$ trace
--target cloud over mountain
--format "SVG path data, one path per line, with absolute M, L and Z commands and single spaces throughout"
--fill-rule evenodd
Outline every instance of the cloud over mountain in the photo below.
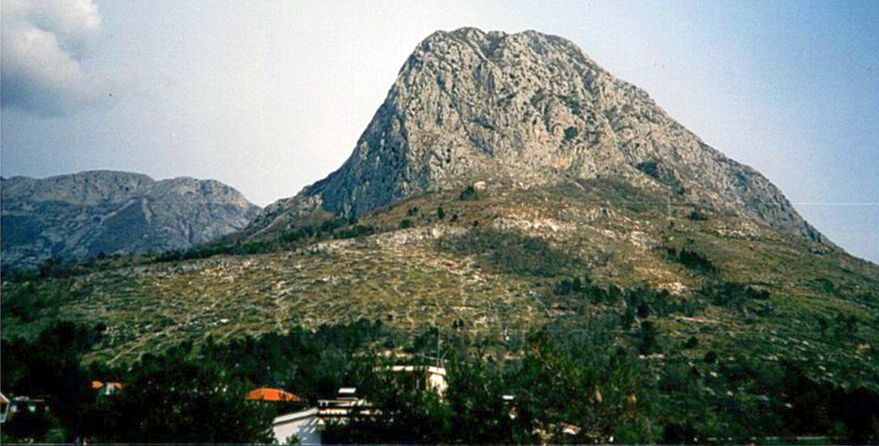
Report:
M 4 0 L 2 20 L 2 107 L 12 107 L 47 115 L 63 115 L 96 101 L 107 81 L 89 71 L 81 62 L 88 54 L 93 40 L 101 27 L 102 17 L 93 0 L 62 0 L 47 2 L 31 0 Z

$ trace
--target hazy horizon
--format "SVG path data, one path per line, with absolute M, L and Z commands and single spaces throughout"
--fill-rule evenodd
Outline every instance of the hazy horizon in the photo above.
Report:
M 40 3 L 28 0 L 2 0 L 2 176 L 45 176 L 105 169 L 139 172 L 160 179 L 182 176 L 217 179 L 239 190 L 260 206 L 290 196 L 339 167 L 349 155 L 410 52 L 429 33 L 469 26 L 512 33 L 531 29 L 568 38 L 611 73 L 647 91 L 672 117 L 723 153 L 760 171 L 779 187 L 808 221 L 850 253 L 879 263 L 879 81 L 879 4 L 870 1 L 835 4 L 812 2 L 722 2 L 707 4 L 642 2 L 443 2 L 400 5 L 394 2 L 274 2 L 250 3 L 91 1 Z

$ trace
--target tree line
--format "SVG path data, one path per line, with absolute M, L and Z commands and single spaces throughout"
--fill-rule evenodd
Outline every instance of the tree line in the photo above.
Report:
M 587 331 L 548 326 L 529 331 L 513 349 L 502 341 L 430 328 L 413 337 L 370 320 L 313 329 L 291 328 L 288 332 L 221 342 L 210 339 L 198 345 L 183 343 L 163 352 L 145 354 L 136 363 L 118 367 L 83 362 L 83 357 L 100 338 L 102 329 L 59 321 L 32 339 L 2 339 L 4 392 L 46 398 L 50 412 L 15 417 L 3 428 L 3 441 L 52 441 L 237 443 L 271 442 L 271 419 L 288 408 L 243 399 L 249 389 L 264 386 L 285 388 L 315 405 L 318 398 L 332 396 L 340 386 L 354 386 L 379 412 L 353 415 L 349 424 L 330 424 L 324 435 L 332 443 L 587 443 L 598 442 L 635 443 L 739 443 L 770 435 L 822 434 L 847 443 L 879 440 L 879 394 L 866 388 L 846 389 L 811 379 L 799 363 L 769 363 L 743 355 L 731 361 L 709 353 L 696 363 L 673 355 L 659 367 L 643 356 L 643 327 L 619 338 L 616 327 L 620 320 L 600 319 Z M 383 366 L 402 362 L 433 364 L 439 335 L 449 386 L 444 396 L 381 371 Z M 109 397 L 98 396 L 88 385 L 94 379 L 124 382 L 123 390 Z M 654 328 L 652 349 L 663 351 L 662 331 Z M 396 360 L 383 353 L 392 350 L 397 354 Z

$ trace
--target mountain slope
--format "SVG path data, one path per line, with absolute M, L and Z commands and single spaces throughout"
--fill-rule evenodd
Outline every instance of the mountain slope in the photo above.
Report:
M 423 193 L 360 217 L 357 222 L 291 241 L 270 252 L 252 255 L 231 255 L 103 269 L 89 274 L 32 281 L 4 282 L 2 291 L 9 302 L 31 301 L 35 309 L 16 317 L 16 310 L 4 313 L 3 336 L 32 333 L 60 317 L 107 328 L 90 358 L 122 363 L 185 341 L 201 342 L 208 334 L 221 339 L 374 319 L 401 333 L 404 340 L 434 326 L 448 336 L 467 336 L 476 344 L 481 339 L 515 357 L 524 344 L 499 342 L 512 332 L 520 342 L 528 330 L 546 326 L 575 330 L 600 320 L 623 320 L 640 307 L 622 298 L 630 292 L 646 303 L 631 326 L 616 324 L 612 341 L 627 345 L 646 321 L 656 325 L 661 350 L 671 358 L 695 360 L 712 350 L 722 357 L 754 354 L 802 364 L 815 379 L 846 386 L 866 385 L 879 390 L 879 370 L 875 348 L 879 335 L 879 268 L 821 243 L 761 225 L 732 211 L 717 212 L 694 206 L 674 208 L 670 218 L 656 190 L 632 188 L 620 182 L 596 180 L 517 190 L 488 190 L 463 201 L 457 192 Z M 592 284 L 609 294 L 600 298 L 572 287 L 573 280 Z M 698 348 L 680 347 L 691 337 L 698 338 Z
M 821 241 L 825 239 L 798 214 L 780 191 L 759 173 L 720 154 L 667 115 L 645 92 L 612 76 L 568 40 L 531 31 L 509 34 L 465 28 L 450 32 L 436 32 L 421 43 L 405 63 L 384 101 L 360 138 L 350 158 L 338 170 L 289 199 L 281 200 L 267 207 L 248 231 L 252 237 L 287 229 L 325 214 L 354 217 L 418 193 L 459 188 L 482 180 L 493 186 L 524 188 L 576 179 L 613 178 L 666 193 L 666 199 L 720 209 L 729 209 L 777 229 Z
M 48 258 L 81 259 L 102 254 L 138 254 L 188 248 L 244 228 L 256 215 L 259 208 L 249 202 L 236 190 L 217 181 L 180 178 L 156 181 L 143 174 L 109 171 L 91 171 L 42 179 L 16 177 L 2 180 L 2 267 L 33 268 Z

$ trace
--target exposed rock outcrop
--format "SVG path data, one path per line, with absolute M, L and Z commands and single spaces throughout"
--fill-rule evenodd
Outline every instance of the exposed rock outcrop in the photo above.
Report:
M 615 177 L 642 187 L 663 188 L 676 200 L 699 203 L 716 208 L 732 210 L 783 231 L 821 241 L 822 236 L 800 217 L 780 191 L 758 172 L 726 157 L 668 116 L 644 91 L 612 76 L 567 39 L 531 31 L 513 34 L 465 28 L 450 32 L 436 32 L 420 43 L 405 63 L 383 103 L 356 144 L 353 154 L 338 170 L 294 196 L 268 206 L 249 230 L 251 236 L 292 226 L 320 210 L 343 216 L 356 216 L 412 195 L 428 191 L 458 188 L 484 179 L 489 184 L 506 184 L 523 187 L 576 179 Z

